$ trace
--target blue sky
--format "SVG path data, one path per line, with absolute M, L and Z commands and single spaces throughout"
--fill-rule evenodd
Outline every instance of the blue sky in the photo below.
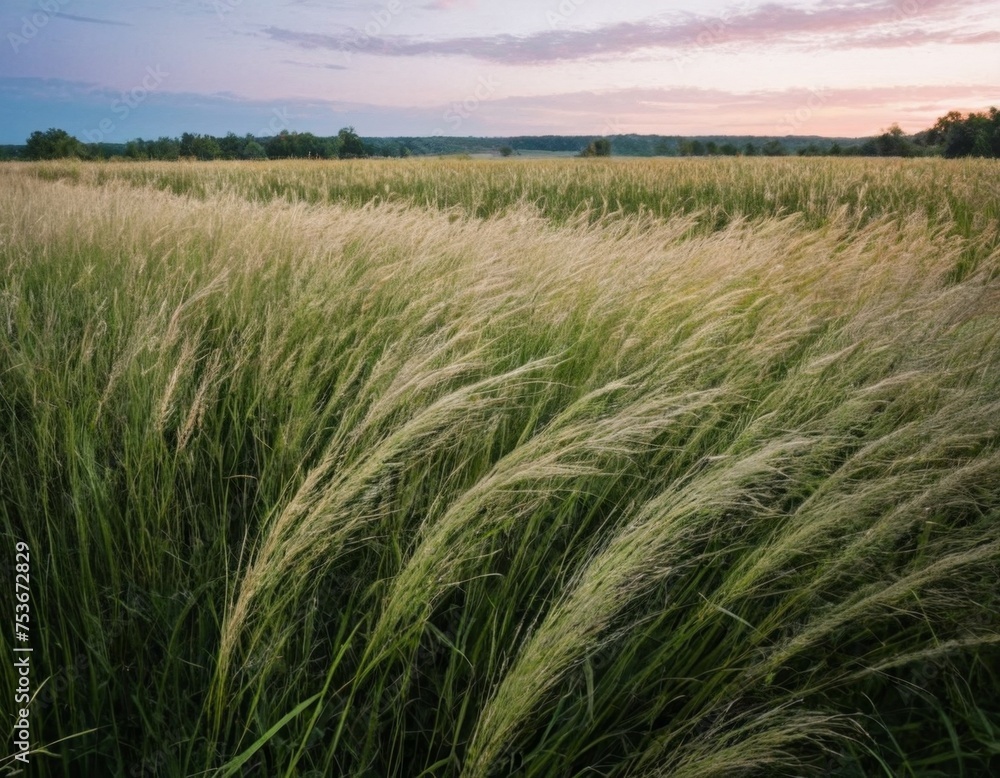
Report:
M 32 130 L 58 126 L 83 139 L 112 141 L 192 132 L 269 134 L 284 129 L 330 134 L 349 124 L 365 135 L 465 135 L 663 133 L 868 135 L 897 122 L 911 132 L 928 126 L 947 110 L 976 110 L 1000 103 L 1000 8 L 995 0 L 819 0 L 808 2 L 593 0 L 387 0 L 378 3 L 343 0 L 5 0 L 0 18 L 0 143 L 21 143 Z

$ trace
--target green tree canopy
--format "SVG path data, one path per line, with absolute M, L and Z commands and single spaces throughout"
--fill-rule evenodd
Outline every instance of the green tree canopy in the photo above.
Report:
M 343 159 L 348 158 L 360 158 L 366 156 L 364 145 L 361 139 L 356 133 L 353 127 L 347 127 L 340 130 L 338 135 L 339 143 L 338 156 Z
M 87 157 L 86 149 L 82 143 L 62 129 L 51 128 L 45 132 L 36 131 L 31 134 L 27 140 L 25 154 L 28 159 L 39 160 L 56 159 L 70 157 L 78 157 L 83 158 Z
M 261 144 L 251 137 L 246 142 L 241 153 L 241 158 L 253 160 L 258 160 L 267 159 L 267 154 L 265 148 Z
M 606 157 L 611 156 L 611 141 L 606 138 L 600 138 L 589 143 L 587 147 L 579 154 L 583 157 Z

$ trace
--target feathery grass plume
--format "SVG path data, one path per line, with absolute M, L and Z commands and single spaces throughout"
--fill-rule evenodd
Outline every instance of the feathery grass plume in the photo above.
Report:
M 695 552 L 710 515 L 722 515 L 752 498 L 752 483 L 758 475 L 770 473 L 784 457 L 805 446 L 805 441 L 793 440 L 772 445 L 741 460 L 712 467 L 685 488 L 668 491 L 642 509 L 599 555 L 587 563 L 569 588 L 564 601 L 557 603 L 528 640 L 482 714 L 470 748 L 466 773 L 486 776 L 521 724 L 535 713 L 535 707 L 570 668 L 599 648 L 600 634 L 630 599 L 680 567 L 706 561 Z
M 588 393 L 504 458 L 447 509 L 433 524 L 423 526 L 418 545 L 394 582 L 379 623 L 371 639 L 371 646 L 396 643 L 393 637 L 408 624 L 420 626 L 441 595 L 461 582 L 468 560 L 481 558 L 496 534 L 513 528 L 516 533 L 518 521 L 559 500 L 560 495 L 584 479 L 617 478 L 625 462 L 671 426 L 690 424 L 690 418 L 711 403 L 708 395 L 628 400 L 631 381 L 621 380 Z
M 417 413 L 369 451 L 347 466 L 343 465 L 336 449 L 326 455 L 274 521 L 253 561 L 242 577 L 239 594 L 224 624 L 219 664 L 224 673 L 243 625 L 265 590 L 277 588 L 296 574 L 308 575 L 320 558 L 325 566 L 333 564 L 343 546 L 354 536 L 383 519 L 385 510 L 376 498 L 379 488 L 408 456 L 426 455 L 426 447 L 447 448 L 454 432 L 468 433 L 471 425 L 488 420 L 486 413 L 491 405 L 500 405 L 505 398 L 503 391 L 547 364 L 541 362 L 467 385 L 447 393 Z M 422 375 L 417 391 L 425 390 L 438 383 L 450 383 L 457 372 L 450 366 L 442 371 Z M 465 426 L 454 424 L 460 418 Z
M 0 536 L 32 548 L 34 646 L 53 676 L 32 705 L 32 730 L 55 756 L 41 768 L 57 774 L 476 775 L 679 775 L 996 772 L 1000 462 L 1000 178 L 988 160 L 709 159 L 501 161 L 415 160 L 246 164 L 2 164 L 0 176 Z

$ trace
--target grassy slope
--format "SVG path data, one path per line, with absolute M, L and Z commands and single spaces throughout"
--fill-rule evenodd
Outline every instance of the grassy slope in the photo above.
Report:
M 996 164 L 725 160 L 701 163 L 364 163 L 318 166 L 8 166 L 0 170 L 0 520 L 8 565 L 15 539 L 32 544 L 35 646 L 50 680 L 33 705 L 32 734 L 60 758 L 33 757 L 47 775 L 239 774 L 454 775 L 734 775 L 758 772 L 985 774 L 999 750 L 997 563 L 1000 559 L 1000 266 Z M 380 187 L 393 205 L 359 207 Z M 578 209 L 606 202 L 603 216 Z

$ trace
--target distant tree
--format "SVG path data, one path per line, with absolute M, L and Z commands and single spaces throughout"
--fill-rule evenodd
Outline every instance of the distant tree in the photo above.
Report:
M 87 158 L 87 148 L 78 140 L 61 129 L 51 128 L 45 132 L 37 131 L 32 132 L 26 142 L 25 156 L 29 159 L 36 160 L 57 159 L 71 157 Z
M 362 145 L 364 149 L 364 157 L 386 157 L 391 156 L 391 144 L 383 144 L 373 140 L 362 140 Z
M 693 156 L 705 156 L 707 152 L 707 146 L 703 141 L 696 139 L 690 143 L 690 154 Z
M 887 156 L 910 157 L 915 156 L 917 152 L 915 145 L 909 140 L 898 124 L 893 124 L 891 127 L 873 140 L 875 156 Z
M 241 159 L 256 160 L 260 160 L 267 159 L 267 153 L 264 146 L 251 137 L 246 142 L 240 154 Z
M 988 127 L 982 115 L 970 114 L 965 120 L 955 123 L 949 128 L 945 137 L 944 150 L 944 155 L 950 158 L 972 156 L 990 156 Z
M 729 156 L 736 156 L 740 153 L 738 149 L 732 142 L 727 142 L 722 145 L 719 150 L 722 155 Z
M 340 153 L 342 141 L 339 135 L 336 136 L 325 138 L 321 141 L 323 150 L 324 157 L 328 159 L 336 159 L 340 157 Z
M 192 133 L 184 132 L 181 137 L 179 155 L 186 158 L 195 156 L 194 143 L 195 137 Z
M 150 156 L 147 150 L 146 143 L 143 139 L 139 138 L 127 142 L 125 148 L 124 156 L 129 159 L 136 160 L 142 160 L 149 159 Z
M 957 125 L 963 123 L 964 118 L 960 112 L 956 111 L 951 111 L 944 116 L 939 118 L 935 124 L 928 132 L 928 138 L 931 143 L 938 144 L 944 144 L 951 129 Z
M 990 136 L 989 141 L 993 157 L 1000 157 L 1000 111 L 995 107 L 990 107 L 988 115 L 990 126 Z
M 858 153 L 862 156 L 871 157 L 878 156 L 878 145 L 874 139 L 870 139 L 862 143 L 858 148 Z
M 719 148 L 718 144 L 714 141 L 709 141 L 705 144 L 705 148 L 707 155 L 714 156 L 719 154 Z
M 233 160 L 240 158 L 242 151 L 247 142 L 231 131 L 224 137 L 219 139 L 218 143 L 220 150 L 222 159 Z
M 943 155 L 950 158 L 970 156 L 987 157 L 1000 157 L 1000 111 L 995 107 L 991 107 L 987 112 L 973 113 L 963 115 L 957 111 L 953 111 L 938 119 L 934 126 L 924 133 L 925 143 L 937 146 Z
M 601 138 L 590 142 L 581 152 L 579 156 L 584 157 L 607 157 L 611 156 L 611 141 L 606 138 Z
M 360 158 L 366 156 L 363 142 L 356 133 L 353 127 L 345 127 L 338 132 L 339 144 L 337 155 L 342 159 Z
M 293 144 L 294 156 L 300 158 L 325 158 L 327 155 L 327 149 L 321 139 L 311 133 L 306 132 L 293 135 Z
M 775 138 L 765 143 L 762 149 L 762 154 L 766 156 L 785 156 L 787 151 L 781 142 Z
M 154 141 L 149 141 L 146 145 L 150 157 L 157 160 L 176 161 L 180 156 L 180 141 L 175 138 L 163 136 Z
M 400 156 L 400 146 L 397 140 L 387 140 L 380 144 L 373 143 L 372 145 L 377 147 L 379 156 L 390 158 L 396 158 Z
M 196 135 L 193 140 L 192 147 L 193 154 L 198 160 L 205 161 L 219 159 L 222 155 L 222 150 L 217 140 L 213 137 L 209 135 Z
M 501 156 L 505 158 L 513 155 L 514 151 L 512 147 L 508 145 L 500 146 L 499 152 Z
M 840 156 L 843 154 L 843 150 L 839 143 L 834 142 L 829 148 L 827 153 L 832 156 Z
M 759 151 L 756 145 L 752 142 L 748 142 L 744 147 L 743 152 L 744 156 L 755 156 L 759 155 Z
M 273 159 L 277 159 L 288 158 L 292 156 L 292 147 L 291 134 L 286 130 L 282 130 L 279 134 L 267 140 L 265 144 L 265 148 L 268 158 Z

